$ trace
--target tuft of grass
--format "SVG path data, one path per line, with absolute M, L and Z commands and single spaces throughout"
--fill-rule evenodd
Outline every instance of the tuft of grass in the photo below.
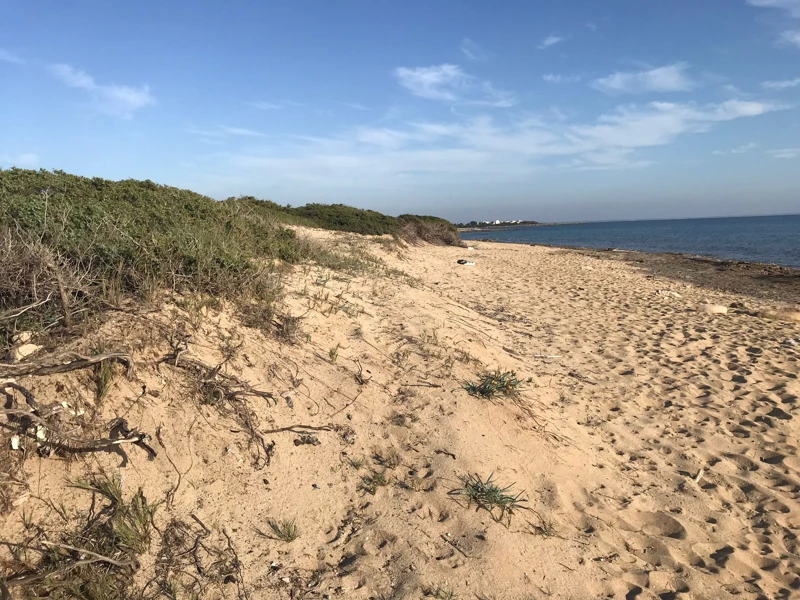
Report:
M 337 362 L 339 354 L 340 344 L 337 344 L 329 350 L 328 354 L 330 362 L 335 365 Z
M 96 397 L 97 401 L 103 400 L 111 389 L 114 378 L 114 369 L 112 361 L 105 360 L 96 364 L 94 368 L 94 378 L 96 390 Z
M 378 464 L 389 469 L 394 469 L 402 463 L 402 457 L 395 448 L 391 448 L 384 452 L 376 452 L 373 457 Z
M 493 479 L 493 473 L 484 480 L 477 474 L 468 474 L 460 478 L 462 486 L 450 491 L 449 495 L 464 498 L 468 508 L 475 504 L 476 510 L 485 509 L 496 522 L 503 522 L 506 517 L 509 522 L 511 517 L 515 511 L 528 508 L 522 505 L 528 502 L 524 492 L 515 493 L 511 491 L 514 484 L 504 487 L 497 484 Z
M 137 555 L 145 552 L 150 545 L 150 531 L 153 517 L 158 506 L 148 503 L 140 488 L 129 503 L 124 502 L 121 478 L 117 476 L 109 476 L 104 474 L 91 480 L 74 482 L 71 486 L 100 494 L 110 501 L 113 516 L 110 522 L 116 546 Z
M 353 469 L 359 470 L 365 466 L 366 460 L 362 457 L 351 457 L 348 459 L 348 463 Z
M 543 517 L 539 516 L 539 522 L 537 523 L 528 522 L 529 527 L 528 532 L 534 535 L 546 538 L 552 537 L 556 535 L 556 530 L 555 525 L 552 519 L 546 519 Z
M 382 487 L 388 485 L 389 481 L 385 471 L 372 471 L 369 475 L 362 477 L 360 489 L 374 496 L 377 491 L 378 487 Z
M 149 503 L 140 488 L 129 502 L 124 500 L 120 477 L 103 475 L 76 482 L 71 486 L 91 492 L 94 496 L 91 513 L 78 529 L 59 533 L 41 530 L 33 535 L 23 546 L 14 549 L 13 571 L 8 579 L 13 580 L 15 575 L 24 576 L 36 575 L 25 585 L 24 598 L 46 598 L 56 600 L 83 598 L 100 600 L 136 597 L 132 592 L 136 572 L 139 568 L 138 557 L 149 550 L 152 522 L 157 506 Z
M 516 371 L 508 371 L 502 372 L 498 369 L 497 371 L 484 373 L 477 382 L 464 381 L 461 387 L 471 395 L 488 399 L 492 399 L 498 396 L 514 396 L 518 395 L 523 383 L 517 376 Z
M 294 541 L 300 537 L 300 531 L 294 519 L 289 520 L 271 520 L 267 522 L 271 533 L 269 534 L 256 529 L 257 532 L 264 537 L 290 543 Z

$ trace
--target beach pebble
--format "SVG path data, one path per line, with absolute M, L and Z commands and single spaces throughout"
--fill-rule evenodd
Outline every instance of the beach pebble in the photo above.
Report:
M 44 347 L 36 345 L 34 344 L 28 343 L 12 349 L 11 353 L 11 357 L 14 362 L 19 362 L 25 358 L 37 352 Z
M 727 314 L 728 310 L 726 306 L 715 304 L 705 303 L 698 306 L 698 312 L 705 314 L 713 315 L 718 314 Z

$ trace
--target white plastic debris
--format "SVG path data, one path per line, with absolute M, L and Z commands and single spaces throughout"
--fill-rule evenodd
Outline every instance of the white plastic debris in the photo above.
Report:
M 11 441 L 11 449 L 14 450 L 19 450 L 20 448 L 20 436 L 15 434 L 11 438 L 10 443 Z

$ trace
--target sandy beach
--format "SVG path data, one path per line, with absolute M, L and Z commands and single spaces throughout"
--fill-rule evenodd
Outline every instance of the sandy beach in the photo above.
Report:
M 297 266 L 286 279 L 285 314 L 301 317 L 287 342 L 243 324 L 224 306 L 173 303 L 165 309 L 117 314 L 75 347 L 122 348 L 136 360 L 136 375 L 129 379 L 119 371 L 99 411 L 108 418 L 124 414 L 131 425 L 155 435 L 156 460 L 131 447 L 125 468 L 116 454 L 84 453 L 67 460 L 29 456 L 24 465 L 27 484 L 15 492 L 13 509 L 0 520 L 5 539 L 23 540 L 28 534 L 21 515 L 45 528 L 58 528 L 61 519 L 48 502 L 62 502 L 68 515 L 82 515 L 91 505 L 86 491 L 65 486 L 90 472 L 120 473 L 126 495 L 141 486 L 148 500 L 164 502 L 153 517 L 158 529 L 136 579 L 141 584 L 171 580 L 187 583 L 202 570 L 220 575 L 203 590 L 202 598 L 316 598 L 645 599 L 788 598 L 800 595 L 800 459 L 798 455 L 800 323 L 757 315 L 798 302 L 797 272 L 764 273 L 755 268 L 704 263 L 681 267 L 678 258 L 475 242 L 474 249 L 395 245 L 347 234 L 312 231 L 305 234 L 353 253 L 371 253 L 383 262 L 379 270 L 352 274 Z M 189 371 L 161 361 L 177 338 L 186 347 L 181 356 L 214 366 L 272 397 L 247 397 L 250 420 L 200 403 Z M 527 502 L 500 520 L 454 493 L 470 473 L 508 487 Z M 93 402 L 85 372 L 16 379 L 42 399 L 60 398 L 88 410 Z M 523 382 L 519 394 L 487 399 L 468 395 L 462 384 L 494 371 L 514 371 Z M 269 521 L 295 521 L 300 536 L 288 543 L 270 533 Z M 703 303 L 725 307 L 725 314 L 705 314 Z M 248 422 L 262 434 L 264 444 L 252 443 Z M 221 554 L 197 551 L 196 538 Z

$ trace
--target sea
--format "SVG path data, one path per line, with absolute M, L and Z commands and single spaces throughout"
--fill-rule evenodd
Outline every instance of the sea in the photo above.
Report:
M 528 226 L 461 232 L 462 240 L 492 239 L 501 242 L 604 249 L 612 248 L 662 253 L 676 253 L 750 262 L 765 263 L 800 268 L 800 215 L 630 221 Z

